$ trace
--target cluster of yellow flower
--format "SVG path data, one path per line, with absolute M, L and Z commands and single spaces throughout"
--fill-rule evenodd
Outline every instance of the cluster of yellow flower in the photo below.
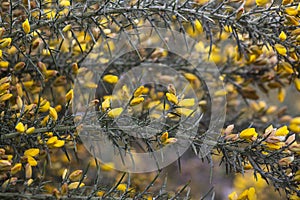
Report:
M 231 200 L 255 200 L 257 199 L 256 195 L 255 188 L 251 187 L 252 188 L 247 189 L 244 191 L 239 195 L 238 196 L 236 192 L 232 192 L 232 193 L 228 195 L 228 199 Z
M 41 2 L 24 0 L 15 2 L 4 1 L 0 3 L 1 8 L 0 47 L 0 104 L 1 108 L 0 119 L 1 124 L 0 173 L 0 181 L 3 192 L 18 183 L 18 177 L 25 177 L 24 185 L 31 186 L 36 180 L 32 177 L 38 166 L 55 160 L 51 173 L 56 177 L 60 167 L 57 162 L 67 163 L 69 149 L 79 152 L 84 150 L 75 141 L 80 126 L 75 130 L 72 123 L 68 121 L 74 93 L 72 88 L 76 76 L 84 74 L 85 78 L 84 87 L 96 90 L 97 84 L 90 79 L 92 75 L 84 66 L 80 66 L 82 59 L 87 55 L 97 60 L 98 65 L 109 63 L 109 56 L 119 45 L 113 42 L 119 32 L 133 29 L 143 26 L 154 26 L 154 21 L 165 21 L 171 29 L 180 29 L 193 39 L 199 39 L 191 51 L 191 58 L 199 59 L 200 54 L 205 61 L 211 61 L 218 65 L 222 66 L 220 79 L 225 83 L 225 90 L 216 91 L 214 95 L 228 97 L 228 117 L 234 116 L 239 108 L 244 106 L 238 98 L 239 94 L 246 100 L 251 100 L 249 108 L 241 109 L 247 120 L 253 120 L 253 127 L 241 130 L 237 133 L 233 133 L 234 125 L 229 125 L 224 131 L 224 140 L 227 145 L 235 145 L 243 148 L 258 144 L 256 150 L 266 157 L 278 152 L 274 166 L 284 169 L 288 179 L 299 185 L 299 167 L 294 163 L 298 163 L 300 150 L 296 135 L 300 133 L 300 118 L 282 114 L 285 110 L 260 100 L 255 102 L 261 97 L 257 90 L 267 93 L 271 90 L 278 90 L 277 98 L 281 102 L 285 101 L 286 91 L 285 86 L 293 83 L 300 92 L 299 63 L 300 24 L 299 19 L 300 4 L 291 0 L 283 0 L 280 5 L 275 5 L 269 0 L 224 1 L 218 9 L 210 9 L 210 4 L 219 3 L 206 0 L 187 1 L 184 5 L 179 6 L 166 3 L 164 8 L 159 5 L 144 9 L 142 15 L 136 14 L 145 6 L 142 1 L 130 1 L 131 7 L 116 7 L 120 2 L 108 1 L 103 8 L 100 2 L 83 4 L 80 0 L 48 0 Z M 171 84 L 165 92 L 153 90 L 145 85 L 129 90 L 128 85 L 123 85 L 115 95 L 104 96 L 100 105 L 101 111 L 111 121 L 125 113 L 133 114 L 151 110 L 150 119 L 159 119 L 163 116 L 175 121 L 180 117 L 193 117 L 196 108 L 206 106 L 207 101 L 177 94 L 176 89 Z M 62 185 L 51 191 L 57 198 L 84 186 L 88 182 L 81 169 L 70 172 L 64 169 Z M 169 131 L 163 131 L 156 140 L 164 145 L 176 142 L 177 138 Z M 255 199 L 255 189 L 249 188 L 239 195 L 232 193 L 229 199 Z M 198 77 L 192 73 L 184 72 L 184 76 L 193 89 L 202 87 Z M 163 49 L 156 49 L 149 59 L 169 59 L 169 52 Z M 104 82 L 115 86 L 120 78 L 112 73 L 101 77 Z M 115 188 L 121 192 L 135 191 L 131 185 L 122 182 Z M 244 169 L 253 169 L 252 163 L 246 157 L 243 161 Z M 104 171 L 110 172 L 114 165 L 110 163 L 99 166 Z M 90 53 L 91 48 L 102 46 L 99 53 Z M 98 105 L 99 99 L 90 101 L 90 107 Z M 105 191 L 96 189 L 98 197 L 105 195 Z M 204 42 L 203 34 L 210 37 L 211 42 Z M 122 101 L 122 106 L 114 107 L 116 101 Z M 273 124 L 278 123 L 263 130 L 267 123 Z M 298 199 L 295 193 L 291 192 L 291 198 Z M 232 38 L 238 42 L 226 42 Z M 172 11 L 170 17 L 162 18 Z M 205 9 L 199 9 L 205 4 Z

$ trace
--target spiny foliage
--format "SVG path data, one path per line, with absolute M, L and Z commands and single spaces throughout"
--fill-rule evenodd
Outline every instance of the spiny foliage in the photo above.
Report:
M 160 179 L 158 174 L 150 179 L 127 174 L 119 175 L 115 171 L 109 182 L 100 178 L 114 167 L 112 163 L 104 164 L 95 159 L 85 159 L 77 155 L 87 155 L 78 136 L 81 127 L 74 125 L 82 119 L 72 116 L 73 87 L 77 76 L 84 74 L 88 81 L 90 75 L 86 67 L 81 65 L 96 46 L 102 46 L 97 64 L 105 65 L 112 59 L 111 55 L 118 44 L 116 38 L 119 33 L 124 33 L 144 27 L 163 28 L 180 32 L 184 36 L 189 36 L 197 41 L 191 51 L 195 59 L 201 54 L 205 59 L 214 62 L 218 66 L 225 90 L 217 91 L 215 95 L 227 97 L 227 112 L 226 123 L 214 149 L 206 158 L 213 163 L 212 156 L 219 155 L 227 170 L 242 173 L 246 170 L 252 170 L 255 177 L 260 177 L 279 190 L 284 190 L 288 198 L 299 199 L 299 162 L 300 148 L 297 139 L 300 129 L 300 118 L 287 114 L 285 108 L 272 105 L 260 99 L 262 93 L 268 94 L 275 89 L 279 101 L 284 102 L 287 86 L 293 83 L 300 92 L 299 44 L 300 40 L 299 15 L 300 3 L 292 0 L 285 0 L 280 3 L 263 0 L 229 1 L 184 0 L 174 1 L 155 1 L 141 0 L 123 1 L 21 0 L 11 1 L 1 1 L 0 8 L 0 125 L 0 181 L 3 198 L 84 198 L 108 197 L 119 198 L 174 198 L 189 197 L 189 188 L 185 184 L 179 191 L 171 193 L 165 190 L 166 181 Z M 185 60 L 163 49 L 140 49 L 119 59 L 113 64 L 121 73 L 103 76 L 103 81 L 110 85 L 116 84 L 125 68 L 132 68 L 138 59 L 145 63 L 163 63 L 173 67 L 181 72 L 195 89 L 203 86 L 198 74 L 194 74 Z M 196 109 L 209 110 L 211 106 L 204 92 L 198 91 L 199 102 L 184 98 L 168 87 L 161 91 L 147 92 L 129 96 L 131 106 L 154 107 L 163 112 L 168 104 L 173 111 L 168 113 L 170 118 L 181 116 L 191 117 L 193 113 L 191 107 L 196 105 Z M 88 102 L 91 107 L 97 106 L 103 122 L 110 122 L 124 111 L 112 106 L 112 99 L 121 97 L 106 94 Z M 177 139 L 171 132 L 163 131 L 156 135 L 155 140 L 150 139 L 143 142 L 148 151 L 153 141 L 157 147 L 176 143 Z M 202 134 L 208 127 L 210 114 L 203 117 L 199 134 L 192 140 L 192 149 L 198 156 L 203 142 Z M 65 167 L 75 159 L 90 163 L 82 169 L 63 169 L 61 162 Z M 129 145 L 133 138 L 123 134 L 117 135 L 111 134 L 112 139 L 124 142 L 121 146 Z M 252 187 L 239 195 L 241 199 L 254 199 L 255 193 Z M 85 88 L 96 89 L 99 83 L 86 82 Z M 239 199 L 235 192 L 229 195 L 229 199 Z M 147 185 L 143 184 L 143 179 L 148 180 Z M 96 177 L 92 175 L 90 171 L 95 171 Z M 159 117 L 153 114 L 152 119 Z M 225 45 L 226 41 L 234 41 Z

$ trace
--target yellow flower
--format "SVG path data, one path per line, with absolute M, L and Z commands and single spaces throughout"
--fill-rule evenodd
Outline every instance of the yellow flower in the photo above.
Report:
M 50 108 L 50 102 L 46 101 L 43 105 L 40 105 L 39 110 L 39 112 L 47 112 Z
M 273 143 L 266 142 L 262 143 L 267 146 L 266 147 L 270 150 L 277 150 L 281 148 L 283 145 L 284 147 L 284 143 L 283 142 L 279 142 Z
M 46 144 L 48 145 L 52 145 L 53 144 L 58 140 L 57 136 L 52 136 L 54 137 L 49 138 Z
M 259 6 L 263 7 L 264 6 L 268 3 L 269 3 L 269 0 L 256 0 L 256 5 Z
M 236 192 L 235 191 L 231 193 L 228 195 L 228 200 L 237 200 L 238 197 Z
M 134 106 L 139 104 L 143 102 L 144 100 L 144 98 L 142 97 L 137 97 L 133 98 L 130 102 L 130 106 Z
M 107 113 L 110 118 L 115 118 L 119 116 L 123 111 L 123 108 L 119 107 L 121 108 L 115 108 L 111 110 Z
M 72 182 L 74 183 L 70 183 L 68 186 L 68 189 L 71 190 L 83 187 L 84 186 L 86 185 L 83 183 L 78 184 L 80 183 L 78 182 Z
M 298 14 L 298 10 L 296 8 L 290 7 L 288 8 L 286 8 L 285 11 L 288 15 L 292 16 L 296 16 Z
M 120 191 L 125 192 L 127 188 L 127 185 L 124 183 L 120 184 L 119 184 L 116 189 Z
M 23 85 L 27 88 L 31 88 L 29 87 L 33 86 L 34 82 L 33 80 L 29 80 L 31 81 L 27 81 L 23 82 Z
M 56 110 L 56 112 L 60 112 L 62 110 L 62 106 L 61 105 L 57 105 L 57 107 L 56 105 L 54 109 Z
M 165 132 L 161 135 L 160 140 L 162 143 L 163 144 L 165 145 L 177 142 L 177 139 L 175 138 L 169 138 L 168 133 L 169 132 Z
M 105 193 L 105 191 L 99 191 L 95 194 L 99 197 L 102 197 Z
M 258 134 L 257 133 L 255 129 L 256 128 L 249 128 L 244 130 L 239 134 L 241 135 L 239 135 L 241 139 L 251 139 L 253 137 L 257 137 Z
M 141 86 L 135 90 L 134 95 L 134 97 L 137 97 L 141 95 L 145 92 L 145 88 L 143 85 Z
M 292 123 L 289 125 L 289 129 L 294 132 L 296 133 L 300 133 L 300 128 L 299 124 L 296 124 Z
M 10 94 L 5 94 L 0 97 L 0 102 L 3 102 L 8 100 L 14 95 Z
M 254 187 L 250 187 L 248 190 L 248 200 L 256 200 L 257 199 L 256 192 Z
M 232 30 L 232 26 L 230 26 L 226 25 L 225 27 L 224 25 L 224 30 L 229 33 L 230 33 L 234 32 Z
M 110 162 L 106 163 L 105 163 L 101 165 L 100 166 L 101 170 L 106 171 L 111 171 L 115 168 L 114 163 Z
M 67 7 L 71 5 L 69 0 L 61 0 L 59 4 L 59 6 L 63 7 Z
M 72 26 L 73 25 L 69 24 L 65 26 L 62 30 L 63 32 L 67 32 L 67 31 L 71 30 Z
M 292 65 L 287 62 L 281 62 L 278 64 L 279 70 L 282 69 L 287 73 L 289 74 L 293 74 L 294 72 Z
M 192 82 L 198 79 L 197 76 L 191 73 L 184 73 L 183 76 L 190 82 Z
M 286 5 L 292 3 L 293 3 L 294 0 L 282 0 L 282 5 Z
M 25 33 L 28 34 L 30 31 L 30 25 L 28 19 L 27 19 L 22 23 L 22 27 Z
M 113 84 L 117 83 L 119 79 L 118 76 L 110 74 L 103 76 L 102 80 L 103 78 L 103 82 L 104 81 L 108 83 Z
M 300 92 L 300 79 L 299 78 L 295 78 L 294 81 L 295 86 L 298 91 Z
M 60 147 L 64 146 L 65 142 L 64 140 L 57 140 L 57 142 L 56 140 L 52 146 L 53 147 L 59 148 Z
M 237 200 L 247 200 L 248 198 L 247 199 L 248 193 L 248 189 L 244 190 L 238 197 Z
M 39 154 L 39 149 L 37 148 L 32 148 L 27 150 L 24 152 L 25 157 L 26 156 L 30 156 L 33 157 Z
M 168 101 L 174 104 L 178 104 L 178 100 L 176 96 L 174 94 L 170 93 L 166 93 L 166 98 L 167 96 Z
M 19 70 L 23 69 L 26 64 L 24 63 L 26 62 L 19 62 L 14 66 L 14 70 Z
M 291 124 L 295 124 L 300 125 L 300 117 L 294 117 L 290 122 Z
M 190 99 L 185 99 L 181 100 L 178 104 L 178 106 L 189 107 L 196 105 L 195 104 L 195 99 L 193 98 L 188 98 Z
M 22 122 L 20 122 L 16 125 L 15 130 L 16 128 L 17 132 L 21 133 L 25 132 L 25 127 Z
M 8 83 L 2 83 L 0 86 L 0 93 L 4 92 L 5 90 L 9 89 L 10 85 L 9 81 Z
M 165 132 L 161 135 L 160 140 L 163 144 L 168 138 L 168 132 Z
M 1 49 L 6 47 L 9 46 L 10 46 L 12 39 L 10 38 L 4 38 L 0 40 L 0 47 Z
M 11 169 L 11 174 L 13 175 L 20 171 L 21 171 L 22 167 L 22 164 L 20 163 L 16 163 Z
M 29 156 L 27 156 L 27 160 L 30 166 L 37 166 L 37 162 L 33 157 Z
M 279 44 L 275 44 L 274 46 L 276 50 L 280 55 L 284 55 L 284 57 L 287 53 L 287 50 L 283 45 Z
M 53 120 L 56 121 L 58 118 L 57 112 L 56 112 L 55 108 L 51 107 L 49 109 L 49 113 Z
M 183 115 L 187 117 L 191 116 L 192 118 L 194 115 L 194 110 L 185 108 L 177 108 L 175 109 L 176 111 L 179 115 Z
M 110 98 L 107 98 L 102 102 L 101 107 L 103 111 L 108 110 L 106 109 L 110 108 Z
M 282 41 L 286 40 L 287 36 L 284 31 L 283 32 L 282 30 L 279 36 L 279 37 Z
M 250 163 L 246 163 L 247 164 L 244 164 L 243 168 L 245 169 L 243 170 L 248 170 L 253 169 L 253 167 Z
M 9 62 L 7 61 L 0 61 L 0 67 L 3 68 L 7 68 L 9 66 Z
M 69 90 L 68 92 L 65 96 L 66 102 L 68 102 L 72 100 L 74 95 L 73 94 L 73 89 Z
M 285 89 L 283 88 L 279 88 L 277 97 L 279 101 L 279 102 L 283 102 L 285 98 L 286 92 L 285 94 Z
M 284 127 L 280 127 L 280 128 L 276 130 L 275 135 L 276 136 L 285 136 L 289 133 L 289 129 L 288 131 L 287 126 L 282 126 Z
M 83 171 L 81 170 L 76 170 L 74 171 L 70 174 L 69 179 L 72 181 L 79 181 L 82 177 Z

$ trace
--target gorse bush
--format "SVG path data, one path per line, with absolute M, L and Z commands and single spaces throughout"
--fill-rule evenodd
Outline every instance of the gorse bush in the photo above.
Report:
M 300 91 L 300 64 L 299 60 L 300 26 L 300 2 L 292 0 L 285 0 L 281 2 L 265 0 L 223 1 L 192 0 L 166 1 L 154 0 L 106 1 L 54 0 L 16 0 L 0 2 L 0 172 L 1 198 L 32 199 L 106 199 L 192 199 L 189 182 L 172 191 L 167 189 L 167 181 L 160 176 L 164 170 L 158 158 L 151 155 L 163 148 L 168 149 L 175 145 L 188 144 L 188 149 L 212 167 L 216 161 L 229 173 L 240 173 L 253 178 L 260 186 L 249 186 L 238 176 L 235 180 L 235 190 L 227 196 L 233 200 L 242 199 L 247 200 L 269 198 L 262 194 L 262 188 L 270 187 L 280 193 L 282 198 L 299 199 L 300 170 L 299 166 L 300 146 L 297 142 L 300 131 L 300 116 L 291 116 L 282 103 L 288 94 L 287 87 L 291 85 Z M 97 156 L 101 148 L 106 147 L 111 155 L 120 155 L 120 163 L 114 157 L 108 162 Z M 134 166 L 140 166 L 139 172 L 154 165 L 158 171 L 154 173 L 130 174 Z M 174 151 L 175 159 L 163 154 L 169 162 L 177 160 L 180 169 L 183 163 L 179 158 L 182 154 Z M 97 144 L 104 139 L 98 135 L 101 128 L 112 148 Z M 201 194 L 203 199 L 222 195 L 212 189 L 206 193 Z M 152 164 L 138 158 L 140 152 L 151 156 Z M 269 94 L 280 103 L 273 105 L 262 97 Z M 155 76 L 160 84 L 150 81 Z M 237 182 L 248 187 L 243 189 Z M 132 167 L 126 170 L 119 166 Z M 134 160 L 134 164 L 126 165 Z

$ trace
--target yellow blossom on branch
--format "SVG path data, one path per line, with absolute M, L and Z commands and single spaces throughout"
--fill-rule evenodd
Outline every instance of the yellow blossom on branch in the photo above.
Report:
M 284 55 L 284 57 L 287 53 L 287 50 L 283 45 L 279 44 L 275 44 L 275 46 L 274 46 L 276 50 L 280 55 Z
M 170 93 L 166 93 L 167 100 L 172 103 L 174 104 L 178 104 L 178 99 L 174 94 Z
M 86 185 L 84 183 L 74 182 L 72 184 L 71 182 L 68 186 L 68 189 L 71 190 L 83 187 L 84 186 Z
M 195 105 L 195 99 L 194 98 L 190 98 L 188 99 L 184 99 L 180 101 L 179 100 L 178 106 L 189 107 L 191 107 Z
M 112 171 L 115 167 L 114 163 L 113 162 L 109 162 L 107 163 L 101 164 L 100 166 L 101 170 L 106 171 Z
M 102 80 L 103 78 L 103 82 L 104 81 L 111 84 L 116 84 L 117 83 L 119 79 L 118 76 L 110 74 L 103 76 Z
M 33 157 L 39 154 L 39 149 L 35 148 L 32 148 L 27 150 L 24 152 L 25 157 L 26 156 L 32 156 Z
M 25 132 L 25 127 L 22 122 L 19 122 L 16 126 L 15 128 L 17 132 L 21 133 Z
M 37 166 L 37 161 L 31 156 L 27 156 L 27 160 L 30 166 Z
M 22 167 L 22 164 L 20 163 L 16 163 L 11 169 L 11 174 L 13 175 L 20 171 L 21 171 Z
M 135 97 L 139 97 L 141 95 L 145 93 L 145 88 L 142 84 L 142 86 L 138 87 L 135 91 L 133 96 Z
M 142 97 L 137 97 L 133 98 L 130 102 L 130 106 L 134 106 L 139 104 L 143 102 L 144 100 L 144 98 Z
M 55 121 L 58 119 L 58 116 L 56 111 L 55 108 L 51 107 L 49 109 L 49 113 L 52 119 Z
M 283 32 L 282 30 L 279 36 L 279 37 L 282 41 L 286 40 L 287 36 L 284 31 Z
M 168 138 L 168 132 L 165 132 L 161 135 L 160 140 L 163 144 Z
M 27 19 L 22 23 L 22 27 L 25 33 L 28 34 L 30 31 L 30 25 L 28 19 Z
M 256 5 L 262 7 L 269 3 L 269 0 L 256 0 Z
M 244 130 L 240 133 L 239 137 L 242 139 L 250 139 L 254 137 L 257 137 L 258 135 L 255 129 L 256 128 L 249 128 Z
M 74 171 L 69 175 L 69 179 L 72 181 L 79 181 L 81 179 L 83 172 L 82 170 L 76 170 Z
M 73 93 L 73 89 L 69 90 L 67 94 L 65 96 L 66 102 L 68 102 L 72 100 L 74 95 Z
M 282 126 L 284 127 L 280 127 L 280 128 L 276 130 L 275 135 L 276 136 L 286 136 L 289 132 L 288 128 L 286 127 L 288 126 Z
M 101 105 L 102 111 L 104 111 L 108 109 L 109 107 L 110 109 L 110 98 L 106 98 L 102 103 Z
M 122 183 L 118 185 L 116 189 L 120 191 L 125 192 L 127 188 L 127 184 L 123 183 Z
M 1 49 L 11 45 L 12 39 L 10 38 L 4 38 L 0 40 L 0 47 Z
M 65 142 L 64 140 L 59 140 L 55 141 L 55 142 L 52 146 L 52 147 L 59 148 L 63 146 L 64 146 Z
M 115 118 L 119 116 L 119 114 L 120 116 L 123 111 L 123 108 L 113 108 L 115 109 L 111 109 L 107 114 L 110 118 Z

